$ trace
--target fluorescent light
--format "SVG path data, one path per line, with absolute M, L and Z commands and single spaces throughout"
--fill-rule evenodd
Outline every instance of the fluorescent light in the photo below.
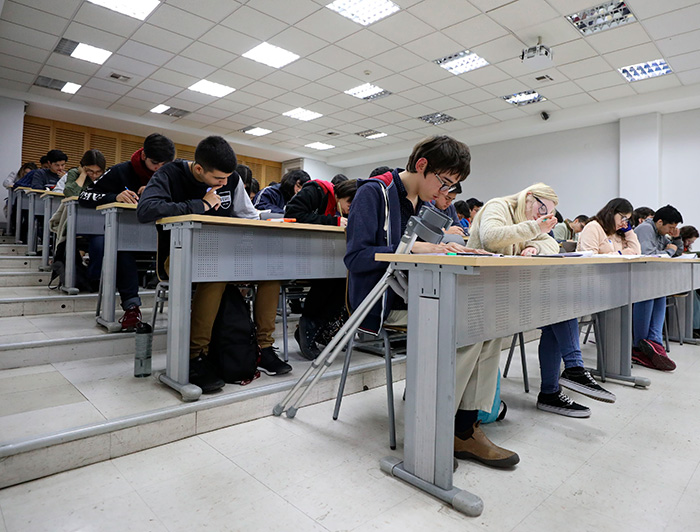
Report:
M 244 132 L 244 133 L 256 136 L 263 136 L 268 134 L 272 132 L 272 131 L 264 128 L 258 127 L 253 127 L 246 129 L 240 131 Z
M 79 43 L 75 49 L 70 55 L 75 58 L 91 62 L 97 64 L 103 64 L 112 54 L 112 52 L 83 43 Z
M 162 104 L 160 104 L 150 110 L 150 112 L 160 114 L 166 111 L 170 108 L 169 106 Z
M 669 74 L 673 72 L 671 68 L 663 58 L 652 61 L 623 67 L 618 70 L 628 82 L 632 82 L 664 75 Z
M 296 108 L 296 109 L 283 113 L 283 116 L 285 116 L 303 121 L 308 121 L 316 119 L 324 115 L 301 108 Z
M 505 101 L 514 105 L 519 106 L 535 103 L 542 101 L 546 101 L 546 98 L 541 95 L 538 92 L 531 90 L 501 97 L 505 100 Z
M 325 150 L 334 148 L 336 147 L 332 145 L 319 142 L 316 142 L 305 145 L 305 147 L 312 148 L 318 150 Z
M 365 83 L 365 84 L 355 87 L 346 91 L 344 91 L 345 93 L 358 98 L 368 100 L 373 100 L 383 96 L 391 95 L 391 92 L 385 90 L 377 86 L 375 86 L 369 83 Z
M 392 14 L 399 10 L 399 6 L 389 0 L 337 0 L 325 6 L 326 7 L 364 26 L 367 26 Z
M 300 56 L 284 49 L 270 44 L 266 42 L 264 42 L 243 54 L 243 57 L 259 62 L 274 68 L 280 68 L 300 58 Z
M 159 5 L 160 1 L 158 0 L 88 0 L 89 2 L 137 19 L 143 20 Z
M 373 140 L 385 137 L 388 135 L 385 133 L 379 132 L 374 134 L 373 134 L 366 137 L 368 139 Z
M 377 131 L 378 130 L 368 129 L 370 130 L 365 130 L 357 133 L 355 134 L 364 138 L 372 140 L 380 138 L 387 136 L 387 135 L 388 134 Z
M 455 54 L 438 59 L 433 62 L 455 75 L 459 75 L 466 72 L 480 68 L 489 64 L 487 61 L 476 54 L 468 50 L 464 50 Z
M 635 22 L 636 18 L 624 1 L 613 0 L 566 16 L 566 18 L 581 34 L 588 35 L 615 28 L 630 23 Z
M 81 87 L 81 85 L 74 83 L 70 82 L 66 82 L 61 91 L 62 92 L 70 94 L 75 94 Z
M 190 90 L 216 97 L 223 97 L 235 91 L 235 89 L 221 84 L 205 80 L 201 80 L 187 88 Z
M 436 126 L 456 120 L 455 118 L 451 116 L 440 112 L 436 112 L 438 113 L 434 113 L 418 117 L 420 119 L 428 123 Z

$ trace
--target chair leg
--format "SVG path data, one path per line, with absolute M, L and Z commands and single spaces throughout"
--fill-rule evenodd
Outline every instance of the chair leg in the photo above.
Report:
M 349 369 L 351 355 L 354 342 L 354 334 L 350 339 L 346 347 L 346 351 L 344 363 L 336 399 L 333 416 L 334 421 L 338 419 L 339 412 Z
M 506 364 L 503 375 L 503 378 L 507 378 L 510 366 L 518 337 L 518 336 L 519 335 L 515 334 L 512 339 L 511 345 L 508 356 Z
M 283 357 L 285 362 L 289 361 L 288 360 L 288 339 L 287 316 L 287 293 L 286 288 L 284 285 L 281 287 L 282 297 L 282 315 L 283 327 L 282 331 L 283 341 Z
M 394 407 L 393 382 L 391 356 L 391 348 L 388 333 L 385 329 L 382 329 L 382 333 L 384 344 L 386 376 L 387 398 L 389 425 L 390 449 L 395 450 L 396 448 L 396 439 L 395 416 Z
M 593 322 L 589 322 L 587 325 L 587 327 L 583 342 L 583 344 L 586 344 L 588 340 L 591 331 L 592 325 L 593 327 Z M 597 340 L 597 335 L 596 337 L 596 342 Z
M 664 321 L 663 327 L 663 331 L 665 347 L 666 351 L 670 353 L 669 331 L 668 330 L 668 313 L 667 311 Z
M 604 347 L 604 343 L 600 334 L 600 328 L 598 315 L 597 314 L 593 316 L 593 320 L 592 324 L 594 329 L 594 333 L 596 341 L 596 349 L 597 353 L 598 367 L 600 371 L 601 381 L 606 383 L 606 360 Z
M 159 284 L 156 288 L 155 295 L 153 310 L 151 322 L 151 330 L 153 331 L 155 330 L 155 326 L 160 297 L 161 293 L 161 288 Z
M 677 302 L 674 302 L 673 308 L 678 332 L 679 340 L 679 345 L 683 346 L 683 334 L 681 330 L 680 318 L 679 313 L 678 306 Z
M 524 343 L 524 336 L 522 332 L 518 333 L 518 337 L 520 345 L 520 349 L 522 369 L 524 382 L 524 389 L 526 393 L 529 393 L 529 379 L 527 365 Z

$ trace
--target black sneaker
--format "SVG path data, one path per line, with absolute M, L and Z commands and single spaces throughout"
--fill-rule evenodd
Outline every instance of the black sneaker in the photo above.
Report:
M 189 382 L 201 388 L 203 393 L 212 393 L 224 387 L 226 382 L 218 377 L 214 368 L 208 359 L 200 355 L 196 358 L 190 359 L 189 378 Z
M 537 403 L 537 409 L 570 417 L 583 418 L 590 417 L 592 411 L 587 407 L 576 403 L 572 400 L 560 390 L 560 391 L 551 394 L 539 393 Z
M 573 367 L 564 370 L 561 375 L 559 382 L 561 386 L 603 402 L 612 403 L 616 402 L 616 395 L 606 390 L 599 385 L 585 368 L 581 367 Z
M 314 321 L 302 316 L 299 322 L 299 327 L 295 330 L 294 337 L 299 346 L 302 356 L 308 360 L 313 360 L 320 355 L 321 351 L 314 339 L 318 327 Z
M 292 367 L 287 363 L 278 358 L 273 347 L 269 346 L 261 349 L 261 356 L 258 365 L 258 369 L 269 375 L 282 375 L 292 371 Z

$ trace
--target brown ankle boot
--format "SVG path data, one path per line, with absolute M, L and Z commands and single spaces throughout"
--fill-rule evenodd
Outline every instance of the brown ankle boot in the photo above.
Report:
M 519 456 L 515 453 L 497 446 L 488 439 L 480 427 L 480 420 L 474 424 L 473 433 L 468 439 L 462 439 L 456 436 L 454 439 L 454 456 L 459 459 L 473 459 L 491 467 L 504 468 L 508 468 L 516 465 L 519 461 Z

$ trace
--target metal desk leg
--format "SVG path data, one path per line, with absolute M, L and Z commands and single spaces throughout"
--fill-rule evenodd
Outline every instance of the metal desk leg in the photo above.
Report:
M 15 195 L 16 197 L 15 218 L 16 216 L 15 231 L 15 244 L 22 244 L 21 235 L 21 225 L 22 207 L 24 195 L 23 195 L 22 191 L 18 191 Z
M 50 244 L 51 239 L 50 236 L 49 222 L 51 217 L 52 204 L 53 198 L 48 196 L 43 198 L 44 206 L 43 233 L 41 260 L 40 271 L 48 271 L 52 269 L 49 266 Z
M 189 347 L 192 280 L 192 234 L 193 228 L 177 225 L 171 229 L 171 242 L 169 282 L 170 289 L 169 296 L 168 329 L 167 344 L 166 373 L 159 376 L 160 381 L 181 393 L 183 401 L 194 401 L 198 399 L 203 391 L 197 386 L 189 383 Z
M 455 487 L 452 483 L 453 463 L 455 339 L 455 298 L 456 288 L 455 275 L 434 270 L 412 271 L 412 281 L 409 285 L 409 300 L 411 304 L 408 327 L 407 388 L 412 391 L 406 396 L 404 462 L 393 456 L 386 457 L 379 462 L 381 469 L 450 504 L 457 510 L 469 516 L 479 516 L 483 510 L 483 501 L 475 495 Z
M 66 206 L 67 210 L 66 240 L 65 273 L 65 281 L 61 289 L 70 295 L 78 294 L 79 290 L 75 287 L 76 265 L 75 261 L 76 247 L 76 229 L 77 205 L 73 202 L 69 202 Z
M 698 345 L 700 341 L 693 337 L 694 298 L 695 290 L 691 288 L 689 295 L 684 298 L 684 304 L 679 307 L 680 323 L 680 331 L 683 336 L 683 342 L 693 345 Z
M 9 236 L 11 231 L 11 219 L 12 209 L 14 201 L 14 196 L 15 196 L 13 188 L 9 188 L 8 191 L 7 203 L 8 207 L 8 214 L 6 222 L 5 236 Z
M 99 310 L 99 314 L 96 318 L 97 323 L 107 328 L 109 332 L 117 332 L 121 330 L 121 324 L 115 320 L 115 309 L 116 297 L 115 299 L 117 269 L 118 219 L 118 209 L 108 209 L 103 211 L 105 218 L 105 240 L 100 289 L 101 306 Z
M 37 253 L 37 236 L 35 215 L 36 213 L 36 193 L 31 193 L 27 194 L 28 206 L 28 222 L 27 245 L 27 250 L 26 254 L 30 256 L 35 256 Z

